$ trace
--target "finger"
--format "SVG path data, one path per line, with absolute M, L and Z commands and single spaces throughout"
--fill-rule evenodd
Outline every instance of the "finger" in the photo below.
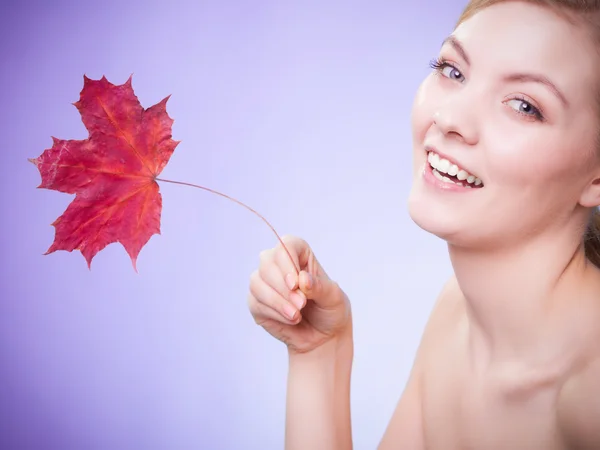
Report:
M 291 235 L 287 235 L 282 238 L 283 243 L 286 247 L 285 249 L 281 243 L 275 248 L 274 257 L 275 261 L 282 273 L 286 288 L 291 291 L 299 292 L 305 300 L 303 293 L 297 289 L 299 281 L 297 267 L 301 270 L 308 270 L 317 273 L 318 269 L 314 255 L 307 242 L 300 238 Z
M 314 301 L 318 305 L 325 308 L 339 305 L 343 298 L 344 294 L 336 282 L 332 281 L 327 277 L 315 275 L 307 271 L 302 271 L 299 276 L 298 285 L 300 291 L 304 293 L 305 297 Z
M 272 248 L 261 252 L 259 256 L 260 262 L 258 271 L 263 281 L 276 290 L 282 297 L 287 298 L 289 294 L 289 290 L 286 284 L 281 270 L 277 265 L 275 256 L 277 252 L 277 248 Z
M 264 327 L 268 321 L 276 322 L 283 326 L 287 325 L 292 326 L 297 325 L 302 320 L 302 316 L 298 313 L 297 319 L 293 321 L 283 317 L 280 313 L 260 302 L 252 294 L 248 294 L 248 301 L 249 309 L 256 324 Z
M 298 308 L 289 301 L 283 297 L 262 279 L 258 271 L 256 271 L 251 275 L 250 292 L 257 302 L 272 310 L 276 315 L 269 313 L 270 318 L 277 317 L 278 320 L 291 324 L 296 323 L 298 318 L 300 315 Z
M 264 283 L 269 286 L 284 299 L 288 300 L 290 302 L 300 311 L 306 304 L 306 298 L 302 292 L 298 290 L 291 291 L 287 285 L 282 270 L 274 263 L 261 264 L 258 270 L 260 276 Z
M 290 255 L 297 266 L 302 271 L 306 271 L 314 277 L 318 277 L 324 280 L 329 280 L 329 277 L 318 261 L 314 253 L 308 243 L 301 238 L 295 236 L 287 235 L 281 239 L 291 254 L 287 254 L 281 243 L 276 247 L 275 258 L 278 264 L 285 272 L 284 276 L 290 289 L 297 289 L 299 281 L 299 273 L 290 260 Z
M 280 268 L 288 289 L 295 289 L 296 287 L 294 283 L 299 270 L 303 269 L 303 265 L 301 259 L 305 259 L 304 254 L 309 248 L 307 243 L 300 238 L 291 235 L 287 235 L 282 237 L 280 241 L 274 250 L 274 258 L 276 263 Z
M 272 260 L 281 260 L 278 256 L 282 253 L 275 248 L 271 251 L 267 251 L 262 254 L 262 260 L 258 270 L 261 277 L 266 284 L 270 286 L 282 297 L 290 301 L 298 309 L 302 309 L 306 303 L 306 297 L 303 292 L 296 289 L 295 281 L 292 274 L 286 274 L 286 269 L 282 269 L 280 265 L 283 263 L 278 263 Z M 287 262 L 290 262 L 288 257 Z
M 280 252 L 276 249 L 270 249 L 261 252 L 260 257 L 259 273 L 262 280 L 284 298 L 292 302 L 297 309 L 302 309 L 306 303 L 306 297 L 301 291 L 297 290 L 291 291 L 295 288 L 289 289 L 292 284 L 291 277 L 285 278 L 285 269 L 281 269 L 274 260 Z
M 290 235 L 286 235 L 281 238 L 281 242 L 276 247 L 277 261 L 284 272 L 285 273 L 297 273 L 298 268 L 301 269 L 307 265 L 308 261 L 308 254 L 311 252 L 310 247 L 306 241 L 298 237 Z

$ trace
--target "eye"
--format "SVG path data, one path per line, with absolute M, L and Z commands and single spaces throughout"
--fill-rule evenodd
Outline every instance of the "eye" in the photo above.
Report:
M 441 71 L 442 74 L 447 77 L 451 79 L 455 79 L 459 81 L 460 81 L 464 78 L 459 70 L 452 66 L 448 64 Z
M 454 66 L 446 61 L 442 59 L 439 59 L 431 61 L 430 66 L 439 73 L 448 78 L 454 80 L 461 82 L 464 81 L 464 77 L 460 71 Z
M 526 100 L 522 98 L 514 98 L 516 99 L 511 99 L 506 102 L 512 108 L 518 113 L 531 118 L 534 118 L 543 122 L 544 118 L 540 110 L 534 106 Z

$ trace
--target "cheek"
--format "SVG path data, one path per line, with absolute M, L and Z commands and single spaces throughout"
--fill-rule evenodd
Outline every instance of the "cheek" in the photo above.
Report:
M 536 127 L 536 124 L 526 124 L 521 131 L 514 130 L 510 133 L 505 129 L 489 126 L 484 145 L 486 149 L 486 167 L 488 174 L 488 179 L 495 184 L 527 191 L 555 191 L 555 195 L 565 194 L 570 196 L 571 187 L 577 189 L 586 167 L 589 163 L 572 144 L 564 142 L 564 135 L 557 135 L 542 127 L 531 132 L 526 131 L 527 126 Z M 577 154 L 577 158 L 572 157 Z

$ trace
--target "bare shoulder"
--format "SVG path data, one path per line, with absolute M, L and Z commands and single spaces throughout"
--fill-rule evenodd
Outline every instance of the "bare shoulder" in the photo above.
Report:
M 578 335 L 582 340 L 584 350 L 577 364 L 567 377 L 560 390 L 556 404 L 558 425 L 568 444 L 577 449 L 600 449 L 600 443 L 600 294 L 600 274 L 588 289 L 589 296 L 583 297 L 589 300 L 583 303 L 589 307 L 581 306 L 581 314 L 575 321 L 579 328 Z
M 568 378 L 560 391 L 557 406 L 558 423 L 567 443 L 578 449 L 600 449 L 600 351 L 593 359 L 589 361 L 579 370 Z
M 458 299 L 456 279 L 452 278 L 444 286 L 438 297 L 425 327 L 410 375 L 407 383 L 378 448 L 378 450 L 387 450 L 401 448 L 409 448 L 413 450 L 424 450 L 425 446 L 423 433 L 422 410 L 421 380 L 427 357 L 434 348 L 439 339 L 443 338 L 444 332 L 448 325 L 455 321 L 460 308 L 460 303 Z

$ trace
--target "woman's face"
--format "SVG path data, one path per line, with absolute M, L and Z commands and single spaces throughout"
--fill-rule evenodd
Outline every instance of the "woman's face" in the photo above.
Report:
M 409 210 L 412 218 L 422 228 L 456 244 L 473 246 L 515 243 L 531 235 L 573 220 L 575 212 L 600 203 L 600 183 L 593 181 L 600 176 L 596 145 L 598 130 L 597 95 L 599 59 L 593 41 L 582 27 L 576 27 L 551 10 L 524 2 L 511 1 L 494 5 L 481 11 L 460 25 L 442 47 L 437 69 L 425 79 L 418 91 L 413 108 L 412 121 L 415 178 L 409 199 Z

